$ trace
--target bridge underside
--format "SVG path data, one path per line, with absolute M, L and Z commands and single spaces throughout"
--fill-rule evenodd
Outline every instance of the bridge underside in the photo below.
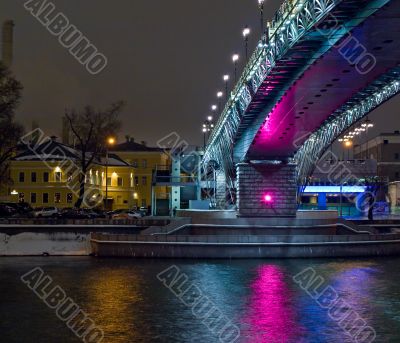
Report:
M 312 171 L 315 164 L 329 145 L 351 126 L 388 99 L 399 93 L 400 87 L 400 0 L 343 0 L 318 22 L 317 26 L 309 28 L 307 32 L 275 62 L 256 91 L 252 92 L 251 85 L 243 87 L 241 92 L 251 96 L 251 100 L 242 112 L 234 109 L 227 113 L 227 118 L 232 118 L 225 126 L 226 137 L 232 137 L 232 158 L 227 153 L 227 148 L 223 146 L 224 140 L 215 136 L 205 155 L 221 161 L 226 177 L 236 178 L 238 211 L 241 216 L 294 216 L 296 212 L 297 188 Z
M 398 65 L 400 58 L 400 1 L 392 1 L 352 30 L 351 35 L 347 35 L 319 59 L 315 60 L 313 64 L 296 79 L 290 81 L 291 85 L 269 113 L 265 116 L 261 126 L 256 122 L 249 130 L 246 135 L 249 139 L 254 138 L 246 154 L 244 159 L 266 160 L 292 157 L 312 133 L 316 131 L 330 118 L 359 93 L 359 100 L 365 95 L 361 92 L 382 75 L 389 72 Z M 298 50 L 305 47 L 300 45 L 287 58 L 287 70 L 284 65 L 277 71 L 281 74 L 291 73 L 291 61 L 295 61 L 300 55 Z M 271 88 L 274 83 L 266 78 L 266 84 Z M 256 128 L 257 132 L 255 136 L 250 132 Z M 248 142 L 241 147 L 248 146 Z

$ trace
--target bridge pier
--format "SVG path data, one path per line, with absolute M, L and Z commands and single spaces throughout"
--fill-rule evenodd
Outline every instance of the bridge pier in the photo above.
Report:
M 221 210 L 226 209 L 227 203 L 227 186 L 226 177 L 224 172 L 217 172 L 216 177 L 216 192 L 215 196 L 216 204 L 217 209 Z
M 238 190 L 237 194 L 238 216 L 245 217 L 295 217 L 297 210 L 297 195 L 296 172 L 296 166 L 292 164 L 261 164 L 239 163 L 237 166 L 237 174 Z

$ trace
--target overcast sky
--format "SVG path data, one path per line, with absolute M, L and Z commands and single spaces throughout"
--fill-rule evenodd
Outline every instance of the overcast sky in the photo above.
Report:
M 174 130 L 192 144 L 202 144 L 201 125 L 212 104 L 216 102 L 216 91 L 224 88 L 221 75 L 234 72 L 230 56 L 236 51 L 243 55 L 244 45 L 241 32 L 246 23 L 253 28 L 251 47 L 259 36 L 259 14 L 256 0 L 83 0 L 53 0 L 57 10 L 64 13 L 68 18 L 108 59 L 108 65 L 102 73 L 96 76 L 90 74 L 69 53 L 23 6 L 25 0 L 0 0 L 0 20 L 11 19 L 15 20 L 15 57 L 13 69 L 16 76 L 24 85 L 23 102 L 19 108 L 17 117 L 29 129 L 34 118 L 47 133 L 61 136 L 61 119 L 65 108 L 78 108 L 88 104 L 101 108 L 117 100 L 124 100 L 128 103 L 122 115 L 123 126 L 121 140 L 126 133 L 134 136 L 137 141 L 145 140 L 152 144 Z M 374 113 L 370 119 L 380 120 L 371 136 L 380 131 L 392 131 L 400 128 L 399 112 L 400 98 L 396 97 Z M 282 0 L 266 0 L 266 18 L 271 17 Z

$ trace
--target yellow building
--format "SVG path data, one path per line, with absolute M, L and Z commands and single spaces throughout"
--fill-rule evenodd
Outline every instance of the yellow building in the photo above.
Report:
M 10 189 L 9 201 L 18 202 L 25 202 L 30 203 L 32 207 L 53 206 L 60 208 L 73 207 L 79 197 L 80 185 L 80 178 L 85 177 L 85 186 L 84 207 L 103 207 L 107 193 L 109 209 L 132 209 L 137 203 L 137 190 L 135 184 L 135 169 L 117 155 L 109 154 L 107 160 L 105 157 L 92 163 L 87 175 L 82 175 L 78 166 L 80 152 L 68 146 L 53 140 L 27 149 L 19 154 L 11 161 L 10 174 L 13 183 Z
M 135 199 L 135 206 L 142 207 L 147 207 L 152 206 L 152 200 L 156 200 L 160 202 L 164 202 L 168 207 L 169 191 L 168 187 L 158 187 L 154 189 L 154 193 L 152 197 L 152 187 L 154 172 L 156 170 L 170 170 L 171 160 L 168 154 L 159 148 L 148 147 L 143 141 L 141 144 L 135 142 L 133 138 L 128 137 L 126 141 L 111 148 L 112 152 L 131 165 L 134 169 L 134 185 L 136 190 Z

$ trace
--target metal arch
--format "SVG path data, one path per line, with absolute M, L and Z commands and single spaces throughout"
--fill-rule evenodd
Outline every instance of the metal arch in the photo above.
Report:
M 276 65 L 276 61 L 283 57 L 287 50 L 294 46 L 299 39 L 335 6 L 343 0 L 286 0 L 277 11 L 266 35 L 263 36 L 245 68 L 241 77 L 234 89 L 212 133 L 207 145 L 202 163 L 207 164 L 210 159 L 218 160 L 229 179 L 235 179 L 235 171 L 233 157 L 234 140 L 242 118 L 252 100 L 252 95 L 256 93 L 266 77 Z
M 294 157 L 294 161 L 297 165 L 297 181 L 299 185 L 305 185 L 317 162 L 328 148 L 340 135 L 357 122 L 383 103 L 400 92 L 400 78 L 397 72 L 396 76 L 382 85 L 382 80 L 378 80 L 364 91 L 371 94 L 358 102 L 357 105 L 350 107 L 344 104 L 342 112 L 338 111 L 334 113 L 331 120 L 328 119 L 317 131 L 311 134 L 298 151 Z M 372 88 L 375 92 L 370 92 Z M 379 87 L 375 86 L 379 84 Z

